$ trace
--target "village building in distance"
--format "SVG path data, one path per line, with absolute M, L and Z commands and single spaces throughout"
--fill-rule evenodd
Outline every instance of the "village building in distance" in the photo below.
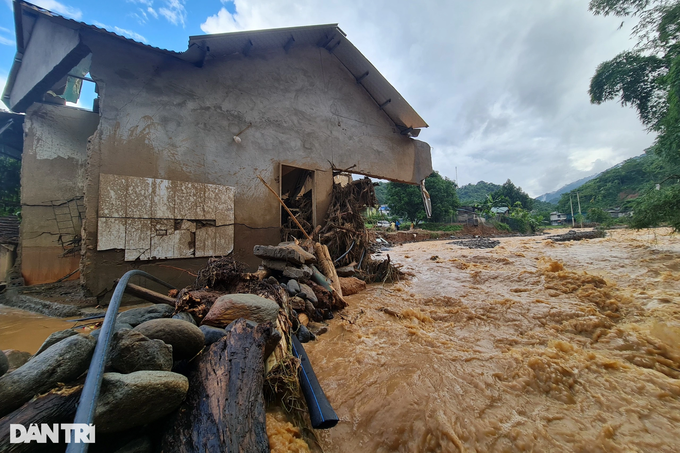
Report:
M 61 17 L 20 0 L 15 4 L 17 54 L 2 98 L 12 111 L 25 113 L 22 164 L 22 220 L 19 244 L 19 260 L 26 285 L 53 282 L 79 269 L 82 283 L 95 295 L 105 295 L 128 269 L 138 268 L 182 284 L 192 277 L 175 269 L 194 271 L 204 266 L 206 257 L 231 254 L 255 268 L 259 260 L 253 256 L 253 245 L 279 243 L 282 218 L 280 203 L 258 179 L 259 175 L 282 196 L 304 192 L 313 202 L 311 225 L 321 224 L 330 201 L 334 169 L 350 169 L 354 173 L 417 185 L 432 172 L 430 145 L 414 138 L 427 124 L 334 24 L 189 37 L 188 50 L 178 53 L 141 44 L 96 27 Z M 66 101 L 77 102 L 83 83 L 95 83 L 98 95 L 92 112 L 66 105 Z

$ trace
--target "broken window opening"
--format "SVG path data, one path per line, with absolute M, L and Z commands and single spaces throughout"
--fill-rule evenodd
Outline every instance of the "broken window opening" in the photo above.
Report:
M 91 54 L 82 60 L 73 68 L 46 93 L 43 100 L 44 102 L 60 104 L 84 109 L 89 111 L 98 112 L 98 87 L 90 75 L 91 58 Z
M 281 165 L 280 192 L 282 200 L 306 232 L 311 235 L 314 229 L 316 222 L 316 202 L 314 186 L 314 171 L 302 168 L 285 165 Z M 293 238 L 304 239 L 304 235 L 286 210 L 281 207 L 281 237 L 284 242 Z

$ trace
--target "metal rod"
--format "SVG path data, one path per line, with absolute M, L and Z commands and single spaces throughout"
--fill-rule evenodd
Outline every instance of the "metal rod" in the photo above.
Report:
M 92 424 L 99 394 L 108 351 L 118 310 L 126 287 L 131 277 L 139 275 L 175 290 L 173 286 L 141 270 L 132 270 L 125 273 L 116 286 L 105 316 L 82 391 L 74 421 L 75 424 Z M 68 443 L 66 453 L 87 453 L 89 443 Z

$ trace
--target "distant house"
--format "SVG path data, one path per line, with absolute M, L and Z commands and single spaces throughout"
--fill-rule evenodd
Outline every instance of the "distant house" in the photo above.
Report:
M 391 211 L 387 205 L 381 205 L 379 208 L 379 212 L 380 214 L 385 216 L 389 216 Z
M 551 225 L 555 226 L 557 225 L 561 225 L 567 222 L 568 220 L 568 216 L 567 214 L 563 214 L 555 211 L 550 213 L 550 221 Z
M 252 253 L 255 244 L 277 244 L 281 239 L 281 227 L 287 214 L 257 176 L 261 176 L 283 199 L 307 197 L 310 203 L 308 225 L 321 225 L 331 201 L 334 171 L 351 167 L 353 173 L 415 185 L 432 173 L 430 145 L 414 138 L 427 124 L 399 93 L 359 51 L 336 24 L 192 36 L 187 51 L 174 52 L 132 41 L 97 27 L 58 16 L 42 8 L 14 0 L 17 52 L 2 99 L 14 112 L 26 112 L 22 156 L 22 217 L 20 241 L 22 272 L 27 284 L 50 283 L 80 268 L 82 282 L 93 294 L 103 296 L 112 289 L 114 279 L 137 267 L 181 286 L 191 282 L 190 274 L 205 266 L 206 257 L 231 255 L 255 268 L 259 262 Z M 74 107 L 84 83 L 96 85 L 97 98 L 92 112 Z M 173 259 L 170 267 L 162 261 Z
M 629 217 L 633 215 L 633 213 L 629 211 L 622 211 L 621 208 L 612 208 L 614 209 L 609 209 L 605 211 L 609 214 L 611 218 L 618 218 Z
M 495 207 L 491 208 L 491 211 L 495 216 L 500 217 L 504 216 L 508 213 L 509 209 L 508 207 L 503 206 L 501 207 Z
M 460 223 L 465 223 L 473 225 L 478 225 L 480 217 L 479 216 L 479 208 L 472 206 L 462 206 L 456 209 L 456 221 Z

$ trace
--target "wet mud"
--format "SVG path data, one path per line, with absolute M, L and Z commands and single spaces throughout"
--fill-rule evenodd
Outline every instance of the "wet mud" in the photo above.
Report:
M 646 231 L 612 230 L 607 238 L 561 243 L 534 237 L 500 239 L 501 244 L 493 249 L 468 250 L 442 241 L 406 244 L 389 250 L 390 258 L 415 275 L 408 281 L 390 285 L 371 285 L 367 291 L 346 298 L 351 305 L 330 322 L 329 332 L 305 346 L 315 370 L 341 421 L 335 428 L 319 433 L 325 452 L 455 452 L 460 451 L 519 452 L 570 451 L 581 452 L 680 452 L 680 273 L 680 238 L 665 229 Z

